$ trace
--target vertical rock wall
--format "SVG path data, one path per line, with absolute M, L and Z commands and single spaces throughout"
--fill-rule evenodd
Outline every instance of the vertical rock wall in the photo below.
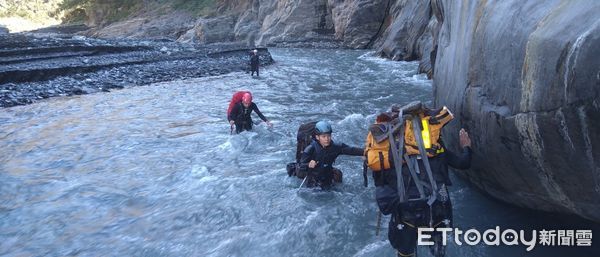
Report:
M 574 213 L 593 220 L 600 221 L 600 80 L 600 2 L 592 0 L 569 1 L 545 0 L 466 1 L 439 0 L 438 16 L 443 18 L 437 44 L 438 48 L 434 79 L 434 94 L 436 105 L 446 105 L 456 113 L 457 120 L 447 131 L 457 131 L 460 125 L 469 129 L 474 141 L 475 152 L 473 168 L 463 174 L 473 183 L 496 198 L 525 207 L 550 211 Z M 456 144 L 457 138 L 453 135 L 446 139 L 451 145 Z

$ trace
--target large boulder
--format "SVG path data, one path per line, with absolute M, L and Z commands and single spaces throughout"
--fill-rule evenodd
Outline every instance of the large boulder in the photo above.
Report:
M 382 56 L 394 60 L 399 60 L 410 61 L 417 60 L 426 55 L 428 60 L 431 49 L 431 30 L 428 30 L 428 26 L 431 22 L 432 16 L 429 0 L 419 1 L 401 0 L 395 2 L 391 7 L 386 22 L 388 25 L 378 43 L 378 47 L 377 52 Z M 425 50 L 430 50 L 424 54 Z
M 185 42 L 191 41 L 200 43 L 227 42 L 233 41 L 245 43 L 250 46 L 275 44 L 289 42 L 318 41 L 328 37 L 332 38 L 334 29 L 331 17 L 331 9 L 327 4 L 327 0 L 294 1 L 290 0 L 283 1 L 269 0 L 265 1 L 251 0 L 232 1 L 228 0 L 217 1 L 217 16 L 210 18 L 199 18 L 194 28 L 183 35 L 179 40 Z
M 107 38 L 117 37 L 122 38 L 167 38 L 175 40 L 179 38 L 193 27 L 195 18 L 184 12 L 175 12 L 169 15 L 149 16 L 141 16 L 135 17 L 118 22 L 112 23 L 106 26 L 97 26 L 89 32 L 91 35 L 96 37 Z
M 351 48 L 366 48 L 372 46 L 384 25 L 385 18 L 391 1 L 387 0 L 365 0 L 345 1 L 338 3 L 340 1 L 330 0 L 329 3 L 332 9 L 332 17 L 335 30 L 335 35 L 337 39 L 343 41 L 344 45 Z
M 198 20 L 196 26 L 194 27 L 195 33 L 196 42 L 203 43 L 229 42 L 234 41 L 234 36 L 233 29 L 235 25 L 236 20 L 234 16 L 219 16 L 219 17 L 207 19 L 202 18 Z
M 261 25 L 258 20 L 258 7 L 254 6 L 241 13 L 236 24 L 233 29 L 234 36 L 236 41 L 240 41 L 245 42 L 250 46 L 254 45 L 261 27 Z
M 275 1 L 261 1 L 257 18 L 260 25 L 259 35 L 256 41 L 257 45 L 266 45 L 271 43 L 297 41 L 305 41 L 314 40 L 318 37 L 320 33 L 327 33 L 332 31 L 333 25 L 331 17 L 331 12 L 327 4 L 327 0 L 307 0 L 303 1 L 287 0 L 279 0 Z
M 457 145 L 456 133 L 461 125 L 469 130 L 474 144 L 473 168 L 461 174 L 481 189 L 498 199 L 525 207 L 548 211 L 572 213 L 600 222 L 600 97 L 600 2 L 595 0 L 566 1 L 552 0 L 459 1 L 443 0 L 432 0 L 436 15 L 441 21 L 440 35 L 433 44 L 438 46 L 434 77 L 435 105 L 446 105 L 455 112 L 456 119 L 446 132 L 448 145 Z

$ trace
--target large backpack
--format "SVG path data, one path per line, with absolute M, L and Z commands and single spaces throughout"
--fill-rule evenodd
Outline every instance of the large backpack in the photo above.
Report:
M 234 106 L 242 101 L 243 95 L 246 93 L 252 93 L 249 91 L 238 91 L 234 93 L 231 100 L 230 101 L 227 111 L 228 118 Z
M 297 143 L 296 158 L 296 162 L 299 164 L 302 153 L 307 146 L 311 144 L 315 137 L 315 126 L 317 122 L 313 121 L 314 122 L 310 122 L 302 124 L 298 129 L 297 134 Z
M 418 114 L 421 121 L 421 134 L 428 157 L 433 157 L 445 151 L 444 150 L 441 141 L 441 131 L 444 126 L 454 118 L 452 113 L 445 107 L 435 110 L 430 110 L 428 109 Z M 418 155 L 419 151 L 418 144 L 414 132 L 414 127 L 411 120 L 406 120 L 406 124 L 404 133 L 406 152 L 409 155 Z
M 315 137 L 315 126 L 317 122 L 313 121 L 314 122 L 308 122 L 300 125 L 297 132 L 297 139 L 296 158 L 296 162 L 287 164 L 286 169 L 289 176 L 297 176 L 300 178 L 304 178 L 305 174 L 297 172 L 299 169 L 299 165 L 302 154 L 304 150 L 307 146 L 311 144 Z
M 376 123 L 370 126 L 368 134 L 366 140 L 366 145 L 364 154 L 366 158 L 366 164 L 372 171 L 377 172 L 386 169 L 390 169 L 392 166 L 391 156 L 390 151 L 391 151 L 391 147 L 388 135 L 391 132 L 387 131 L 390 129 L 389 122 L 385 122 L 383 123 Z
M 365 168 L 364 172 L 365 180 L 365 187 L 366 185 L 366 167 L 368 166 L 372 171 L 377 172 L 385 169 L 389 169 L 393 166 L 390 139 L 392 136 L 393 130 L 392 132 L 394 122 L 397 123 L 397 114 L 385 112 L 378 115 L 375 123 L 369 126 L 364 153 L 365 159 Z
M 363 173 L 366 187 L 366 171 L 367 165 L 373 172 L 377 172 L 394 167 L 397 174 L 397 190 L 401 202 L 406 201 L 405 186 L 403 181 L 402 170 L 403 163 L 407 163 L 407 167 L 413 182 L 417 187 L 421 199 L 429 198 L 428 203 L 434 202 L 436 196 L 426 193 L 419 177 L 418 162 L 423 162 L 427 179 L 431 187 L 430 192 L 438 192 L 428 159 L 436 156 L 444 151 L 441 141 L 441 129 L 454 117 L 446 107 L 435 110 L 425 108 L 420 104 L 409 104 L 415 108 L 403 108 L 398 111 L 398 115 L 379 115 L 376 123 L 371 126 L 367 135 L 365 153 L 366 159 Z M 389 117 L 381 121 L 380 117 Z
M 366 139 L 365 157 L 367 166 L 375 172 L 391 168 L 393 164 L 389 137 L 392 122 L 388 119 L 383 121 L 376 122 L 369 127 L 369 132 Z M 436 110 L 424 110 L 418 113 L 411 114 L 417 116 L 422 120 L 420 126 L 422 130 L 419 132 L 424 142 L 428 157 L 433 157 L 445 151 L 444 150 L 441 141 L 441 130 L 447 123 L 453 119 L 452 113 L 446 107 Z M 415 155 L 419 155 L 419 151 L 417 141 L 414 134 L 414 127 L 411 119 L 406 119 L 404 129 L 404 149 L 409 156 Z

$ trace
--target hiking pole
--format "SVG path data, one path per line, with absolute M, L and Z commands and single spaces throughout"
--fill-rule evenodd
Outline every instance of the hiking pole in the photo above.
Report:
M 233 123 L 230 127 L 230 135 L 233 135 L 234 126 Z
M 364 181 L 363 183 L 364 187 L 368 187 L 368 176 L 367 165 L 367 161 L 365 161 L 367 160 L 363 161 L 363 181 Z
M 376 231 L 376 236 L 379 236 L 379 234 L 381 223 L 382 214 L 381 211 L 378 210 L 377 220 Z
M 298 189 L 298 190 L 301 189 L 308 177 L 308 175 L 306 176 L 305 177 L 300 186 Z

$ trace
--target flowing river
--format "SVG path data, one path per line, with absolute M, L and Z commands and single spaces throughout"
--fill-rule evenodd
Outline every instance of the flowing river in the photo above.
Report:
M 246 73 L 233 73 L 221 76 L 169 82 L 102 93 L 45 100 L 31 105 L 0 109 L 0 255 L 5 256 L 395 256 L 395 252 L 387 241 L 387 217 L 383 218 L 381 233 L 375 236 L 377 211 L 371 176 L 369 188 L 363 188 L 361 157 L 340 156 L 336 164 L 344 173 L 344 183 L 329 191 L 314 189 L 298 189 L 301 180 L 286 175 L 285 166 L 295 158 L 296 132 L 299 125 L 308 121 L 326 119 L 332 121 L 334 141 L 363 146 L 367 128 L 378 112 L 386 110 L 393 104 L 403 104 L 415 100 L 431 103 L 432 82 L 416 72 L 418 64 L 382 60 L 365 51 L 297 49 L 269 49 L 277 64 L 261 69 L 261 78 L 252 78 Z M 483 230 L 497 226 L 516 229 L 590 229 L 599 227 L 582 220 L 522 210 L 487 198 L 457 177 L 453 177 L 454 185 L 450 188 L 454 209 L 455 226 L 462 229 L 477 228 Z M 598 247 L 537 247 L 528 253 L 525 246 L 498 247 L 459 245 L 451 242 L 446 256 L 567 256 L 592 256 Z M 273 129 L 259 123 L 252 132 L 231 135 L 225 112 L 232 93 L 243 89 L 252 91 L 258 107 L 274 124 Z M 429 256 L 427 248 L 419 250 L 420 256 Z

